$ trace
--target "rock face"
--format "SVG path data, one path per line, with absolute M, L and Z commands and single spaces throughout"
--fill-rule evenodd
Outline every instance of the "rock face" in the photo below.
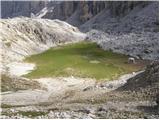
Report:
M 84 23 L 90 19 L 98 13 L 105 8 L 105 2 L 91 1 L 71 1 L 69 2 L 63 2 L 56 6 L 55 9 L 54 13 L 49 13 L 45 15 L 47 16 L 44 16 L 44 17 L 52 19 L 56 19 L 54 18 L 65 20 L 69 23 L 73 25 L 78 26 Z
M 112 16 L 123 16 L 127 14 L 129 12 L 135 7 L 139 5 L 142 5 L 143 7 L 150 3 L 151 2 L 125 2 L 97 1 L 69 1 L 71 2 L 64 1 L 60 2 L 56 1 L 15 1 L 11 2 L 7 1 L 3 1 L 1 2 L 2 6 L 2 18 L 11 17 L 21 16 L 25 16 L 30 17 L 31 13 L 37 14 L 41 10 L 44 8 L 48 9 L 52 7 L 54 8 L 53 11 L 47 12 L 46 15 L 43 16 L 43 18 L 55 19 L 66 20 L 71 24 L 73 24 L 79 26 L 79 25 L 84 23 L 89 20 L 95 16 L 100 12 L 105 9 L 109 9 L 111 12 Z
M 9 1 L 1 1 L 1 14 L 2 12 L 1 17 L 3 18 L 12 17 L 21 16 L 25 16 L 30 17 L 31 13 L 35 13 L 34 14 L 38 12 L 46 6 L 47 2 L 43 1 L 11 1 L 13 2 Z
M 158 27 L 159 23 L 158 18 L 158 3 L 156 2 L 152 2 L 145 5 L 139 4 L 128 12 L 128 9 L 126 9 L 127 12 L 118 13 L 114 13 L 115 10 L 111 9 L 106 9 L 101 12 L 95 16 L 95 17 L 88 21 L 84 24 L 79 27 L 85 31 L 88 31 L 92 29 L 96 29 L 101 30 L 108 33 L 128 33 L 132 32 L 136 33 L 143 32 L 158 32 Z M 118 7 L 117 6 L 116 10 L 119 11 Z M 128 8 L 127 6 L 126 8 Z M 125 7 L 125 4 L 124 5 Z
M 46 14 L 44 17 L 44 18 L 55 19 L 65 20 L 70 17 L 75 13 L 73 12 L 79 11 L 79 16 L 78 16 L 80 21 L 84 22 L 88 20 L 99 12 L 103 9 L 105 8 L 105 2 L 91 1 L 87 2 L 83 1 L 72 1 L 68 2 L 64 1 L 63 2 L 53 1 L 11 1 L 13 2 L 7 1 L 3 1 L 1 2 L 2 6 L 2 18 L 13 17 L 21 16 L 25 16 L 30 17 L 31 13 L 37 14 L 41 10 L 44 8 L 50 9 L 48 8 L 54 7 L 54 10 L 51 12 L 46 13 Z
M 26 56 L 33 54 L 39 53 L 51 47 L 53 47 L 59 44 L 64 44 L 70 42 L 75 42 L 83 40 L 85 38 L 85 34 L 81 33 L 77 28 L 59 20 L 36 19 L 26 18 L 15 18 L 13 19 L 2 19 L 1 18 L 0 23 L 2 27 L 0 28 L 1 50 L 2 58 L 1 62 L 3 63 L 7 63 L 7 64 L 13 61 L 17 61 L 21 60 Z

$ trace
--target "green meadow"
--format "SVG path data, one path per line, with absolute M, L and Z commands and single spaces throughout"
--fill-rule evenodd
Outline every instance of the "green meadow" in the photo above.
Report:
M 55 48 L 52 48 L 42 53 L 28 57 L 24 60 L 26 61 L 24 62 L 35 63 L 37 68 L 28 74 L 24 76 L 30 78 L 52 77 L 67 77 L 72 76 L 86 78 L 94 78 L 98 80 L 110 80 L 118 78 L 121 75 L 142 69 L 142 66 L 137 65 L 133 64 L 129 64 L 127 63 L 128 59 L 128 56 L 120 54 L 114 53 L 111 51 L 105 51 L 100 48 L 96 43 L 85 42 L 81 42 L 79 43 L 69 44 L 67 45 L 59 46 Z

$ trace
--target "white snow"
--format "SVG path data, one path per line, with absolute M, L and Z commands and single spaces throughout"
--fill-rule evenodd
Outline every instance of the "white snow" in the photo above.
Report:
M 31 72 L 31 69 L 32 71 L 35 67 L 35 64 L 27 63 L 13 62 L 7 65 L 9 74 L 12 75 L 14 75 L 19 76 L 24 75 L 30 72 Z

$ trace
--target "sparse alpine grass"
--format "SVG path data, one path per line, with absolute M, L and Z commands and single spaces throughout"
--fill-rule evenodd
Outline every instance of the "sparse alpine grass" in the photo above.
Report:
M 54 48 L 52 48 L 42 53 L 25 58 L 25 62 L 35 63 L 37 67 L 37 68 L 25 76 L 26 77 L 32 78 L 49 77 L 67 77 L 72 76 L 86 78 L 86 77 L 98 79 L 96 80 L 110 80 L 118 78 L 120 75 L 133 72 L 142 69 L 142 65 L 132 64 L 127 64 L 128 56 L 111 52 L 112 51 L 105 51 L 100 48 L 96 43 L 85 42 L 81 42 L 79 43 L 70 44 L 62 46 L 61 46 Z

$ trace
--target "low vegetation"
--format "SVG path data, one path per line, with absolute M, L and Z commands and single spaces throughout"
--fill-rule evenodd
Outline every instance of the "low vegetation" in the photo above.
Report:
M 24 105 L 13 105 L 5 104 L 1 104 L 1 108 L 7 108 L 20 107 L 24 107 Z
M 26 116 L 32 118 L 39 116 L 46 115 L 48 112 L 34 111 L 19 111 L 18 113 L 24 116 Z
M 48 112 L 36 111 L 19 111 L 15 113 L 12 113 L 2 112 L 1 115 L 10 116 L 16 116 L 23 115 L 21 116 L 32 118 L 32 119 L 37 117 L 40 116 L 44 116 L 48 114 Z
M 5 74 L 1 74 L 1 92 L 13 91 L 15 92 L 19 90 L 20 90 L 35 89 L 40 88 L 40 84 L 38 82 L 34 81 L 28 81 L 22 78 L 15 77 L 11 77 L 11 76 Z
M 37 67 L 37 68 L 30 73 L 24 76 L 31 78 L 50 77 L 57 77 L 61 76 L 68 77 L 68 76 L 85 77 L 94 78 L 98 80 L 106 79 L 108 80 L 115 79 L 121 75 L 127 73 L 128 73 L 142 69 L 142 65 L 134 64 L 127 64 L 128 56 L 111 52 L 112 51 L 105 51 L 100 48 L 96 43 L 84 42 L 79 42 L 81 43 L 77 43 L 56 47 L 57 48 L 52 48 L 40 54 L 34 55 L 31 56 L 25 59 L 26 62 L 35 63 Z

